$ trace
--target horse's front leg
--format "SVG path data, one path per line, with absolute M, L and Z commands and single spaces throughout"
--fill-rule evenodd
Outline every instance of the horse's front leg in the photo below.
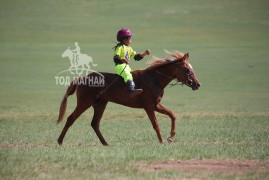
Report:
M 164 143 L 163 139 L 161 135 L 159 125 L 155 115 L 154 108 L 145 108 L 145 112 L 146 111 L 149 118 L 155 131 L 156 131 L 157 135 L 158 138 L 160 143 Z
M 78 70 L 79 70 L 79 65 L 77 65 L 75 66 L 76 74 L 81 75 Z
M 167 108 L 165 107 L 160 103 L 158 103 L 155 107 L 155 111 L 160 112 L 158 113 L 164 114 L 169 116 L 171 120 L 171 131 L 170 136 L 167 140 L 170 144 L 174 139 L 174 137 L 176 133 L 175 128 L 175 122 L 176 118 L 173 112 Z

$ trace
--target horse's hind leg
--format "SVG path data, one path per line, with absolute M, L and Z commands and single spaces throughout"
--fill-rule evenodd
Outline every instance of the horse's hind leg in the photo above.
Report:
M 105 109 L 108 102 L 109 101 L 105 100 L 100 99 L 99 101 L 94 104 L 93 103 L 94 113 L 92 120 L 91 125 L 94 130 L 100 141 L 103 145 L 108 145 L 108 144 L 101 133 L 99 128 L 100 124 L 100 121 L 103 115 L 103 113 Z
M 78 103 L 77 106 L 73 112 L 68 118 L 66 123 L 58 139 L 58 144 L 61 145 L 63 141 L 65 135 L 68 130 L 79 116 L 87 109 L 91 106 L 91 103 L 86 101 L 86 102 L 83 103 L 85 104 Z
M 158 103 L 155 107 L 155 111 L 160 112 L 158 113 L 164 114 L 169 116 L 171 120 L 171 131 L 170 136 L 167 140 L 169 141 L 167 142 L 172 142 L 174 140 L 175 132 L 176 134 L 175 127 L 175 122 L 176 118 L 173 112 L 167 108 L 165 107 L 160 103 Z

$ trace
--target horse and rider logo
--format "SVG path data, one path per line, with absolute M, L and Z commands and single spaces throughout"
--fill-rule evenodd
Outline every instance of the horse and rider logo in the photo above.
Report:
M 80 47 L 76 41 L 74 50 L 69 47 L 62 53 L 61 57 L 65 59 L 68 59 L 70 63 L 70 67 L 66 70 L 64 70 L 56 74 L 55 78 L 56 80 L 56 85 L 60 84 L 61 85 L 69 85 L 70 81 L 71 81 L 70 76 L 63 76 L 63 74 L 69 71 L 73 76 L 73 80 L 80 79 L 77 77 L 81 77 L 83 75 L 87 75 L 91 72 L 94 72 L 99 77 L 95 76 L 85 76 L 88 77 L 88 81 L 86 82 L 85 80 L 85 84 L 88 82 L 88 84 L 91 83 L 92 85 L 96 86 L 100 84 L 99 81 L 104 84 L 104 76 L 100 73 L 91 69 L 90 66 L 91 65 L 95 67 L 98 65 L 94 64 L 93 61 L 92 57 L 86 54 L 82 54 L 81 51 Z M 82 83 L 83 82 L 78 82 L 78 83 Z M 95 77 L 95 79 L 91 78 Z
M 80 51 L 80 46 L 79 48 L 78 42 L 75 42 L 75 49 L 71 50 L 69 46 L 62 54 L 61 57 L 64 58 L 68 58 L 70 62 L 70 66 L 68 70 L 71 74 L 73 74 L 82 75 L 85 71 L 86 75 L 89 71 L 93 71 L 90 68 L 90 64 L 93 66 L 97 66 L 97 64 L 94 64 L 93 61 L 92 57 L 86 54 L 82 54 Z M 63 71 L 60 73 L 67 71 L 67 70 Z

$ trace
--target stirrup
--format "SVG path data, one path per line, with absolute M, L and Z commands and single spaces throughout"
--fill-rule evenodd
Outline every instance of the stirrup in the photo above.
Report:
M 130 96 L 133 97 L 134 97 L 142 93 L 144 91 L 141 89 L 135 89 L 132 91 L 130 91 Z

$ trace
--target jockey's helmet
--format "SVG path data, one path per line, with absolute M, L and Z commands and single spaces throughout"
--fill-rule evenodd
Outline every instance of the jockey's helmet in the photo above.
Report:
M 126 28 L 123 28 L 119 30 L 117 34 L 117 40 L 120 42 L 124 39 L 128 37 L 131 37 L 132 35 L 132 34 L 131 30 Z

